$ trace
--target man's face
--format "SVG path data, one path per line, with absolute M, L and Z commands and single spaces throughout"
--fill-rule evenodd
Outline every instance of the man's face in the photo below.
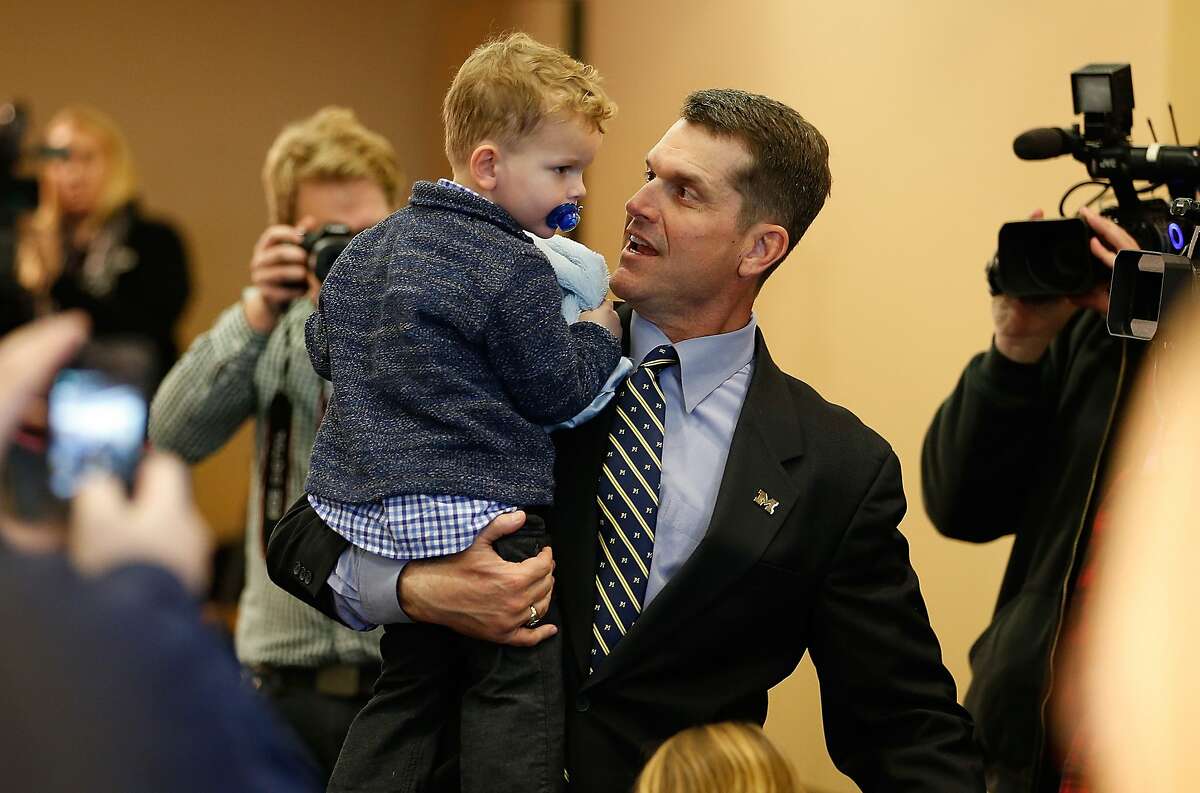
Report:
M 392 213 L 385 194 L 377 183 L 366 178 L 347 180 L 314 180 L 301 182 L 297 191 L 296 202 L 296 222 L 311 231 L 332 223 L 346 224 L 355 233 L 375 225 Z
M 379 184 L 369 178 L 348 180 L 312 180 L 302 182 L 298 187 L 296 199 L 296 222 L 307 231 L 316 230 L 328 224 L 338 223 L 347 225 L 353 233 L 357 233 L 385 219 L 392 212 L 384 191 Z M 310 295 L 315 295 L 320 285 L 311 271 L 308 276 Z
M 744 144 L 733 138 L 719 137 L 682 119 L 676 122 L 647 155 L 646 183 L 626 204 L 628 219 L 619 267 L 610 282 L 615 294 L 631 303 L 641 314 L 661 327 L 688 327 L 690 318 L 728 302 L 727 291 L 737 282 L 737 267 L 747 237 L 738 222 L 743 199 L 734 186 L 734 178 L 752 162 Z
M 510 214 L 525 230 L 547 239 L 556 232 L 546 224 L 547 214 L 563 203 L 579 203 L 586 193 L 582 172 L 593 161 L 602 141 L 602 133 L 584 122 L 576 119 L 555 120 L 550 119 L 517 144 L 500 146 L 496 172 L 496 186 L 492 193 L 493 200 Z

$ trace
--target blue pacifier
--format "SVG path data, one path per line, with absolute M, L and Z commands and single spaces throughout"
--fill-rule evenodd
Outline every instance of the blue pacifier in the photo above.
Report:
M 545 220 L 550 229 L 557 229 L 566 232 L 570 232 L 576 228 L 581 219 L 580 206 L 573 203 L 563 203 L 550 212 Z

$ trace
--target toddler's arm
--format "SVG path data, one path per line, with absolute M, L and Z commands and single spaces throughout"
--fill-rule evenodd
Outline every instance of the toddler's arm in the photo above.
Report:
M 489 361 L 506 388 L 517 410 L 529 420 L 543 425 L 563 421 L 577 414 L 591 402 L 616 366 L 621 356 L 620 341 L 608 330 L 592 322 L 581 322 L 568 326 L 562 317 L 560 291 L 551 270 L 542 261 L 522 266 L 510 284 L 497 298 L 484 332 Z M 529 256 L 541 256 L 533 248 Z

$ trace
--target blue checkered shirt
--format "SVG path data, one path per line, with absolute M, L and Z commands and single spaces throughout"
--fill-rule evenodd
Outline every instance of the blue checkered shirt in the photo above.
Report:
M 491 201 L 475 191 L 461 184 L 446 178 L 440 178 L 437 183 L 442 186 L 461 191 L 489 201 Z
M 386 497 L 380 501 L 361 503 L 345 503 L 308 494 L 309 502 L 323 521 L 357 547 L 388 558 L 410 560 L 450 555 L 465 549 L 473 542 L 477 534 L 497 516 L 517 508 L 494 501 L 451 495 L 409 494 Z

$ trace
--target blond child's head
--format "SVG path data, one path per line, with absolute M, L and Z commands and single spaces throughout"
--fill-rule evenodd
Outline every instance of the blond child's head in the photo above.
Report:
M 456 180 L 499 204 L 525 229 L 544 238 L 554 234 L 545 217 L 561 203 L 578 203 L 586 193 L 581 172 L 593 161 L 603 136 L 605 122 L 615 114 L 616 106 L 603 91 L 595 68 L 579 63 L 561 51 L 538 42 L 523 33 L 515 33 L 482 44 L 464 61 L 447 92 L 443 106 L 446 152 Z
M 668 740 L 656 751 L 639 776 L 634 793 L 802 793 L 790 766 L 758 726 L 746 723 L 727 722 L 695 727 L 682 731 Z

